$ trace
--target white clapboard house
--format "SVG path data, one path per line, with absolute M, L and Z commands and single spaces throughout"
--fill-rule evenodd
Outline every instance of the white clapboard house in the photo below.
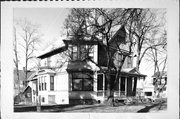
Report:
M 103 102 L 107 97 L 107 83 L 104 72 L 103 70 L 107 70 L 107 59 L 105 45 L 103 42 L 98 41 L 94 40 L 95 41 L 85 40 L 79 41 L 67 39 L 63 41 L 65 45 L 54 49 L 37 57 L 41 60 L 41 67 L 34 78 L 28 82 L 32 89 L 32 102 L 36 104 L 36 97 L 40 97 L 41 104 L 66 104 L 86 102 L 94 101 Z M 133 68 L 133 62 L 134 58 L 133 55 L 127 57 L 123 65 L 120 77 L 118 81 L 115 86 L 115 91 L 114 95 L 119 97 L 123 99 L 129 96 L 136 96 L 137 82 L 140 80 L 144 80 L 146 76 L 136 71 L 136 68 Z M 127 52 L 125 47 L 126 31 L 124 27 L 121 27 L 115 34 L 112 38 L 110 42 L 112 49 L 117 47 L 114 46 L 117 38 L 121 43 L 121 44 L 124 49 L 122 49 L 123 53 Z M 115 65 L 120 60 L 117 58 L 121 58 L 123 54 L 115 51 L 118 50 L 112 50 L 112 54 L 113 52 L 115 57 L 113 61 Z M 61 65 L 56 65 L 57 62 L 65 61 L 65 57 L 62 55 L 69 53 L 69 59 Z M 111 73 L 111 79 L 115 78 L 115 73 Z

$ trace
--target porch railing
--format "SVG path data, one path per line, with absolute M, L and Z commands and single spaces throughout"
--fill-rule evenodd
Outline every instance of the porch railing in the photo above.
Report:
M 122 97 L 122 98 L 126 96 L 125 93 L 125 91 L 114 91 L 114 97 Z M 108 91 L 107 90 L 103 91 L 104 90 L 98 90 L 97 92 L 97 96 L 102 96 L 106 97 L 108 93 Z

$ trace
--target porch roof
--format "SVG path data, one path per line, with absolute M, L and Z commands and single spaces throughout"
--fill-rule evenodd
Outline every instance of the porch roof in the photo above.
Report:
M 99 69 L 95 64 L 90 61 L 86 61 L 88 60 L 84 61 L 77 61 L 68 63 L 67 70 L 69 72 L 74 71 L 72 72 L 77 71 L 93 71 L 91 72 L 99 70 Z
M 43 69 L 39 71 L 38 70 L 38 74 L 51 73 L 56 73 L 54 70 L 50 69 Z
M 136 68 L 125 68 L 121 70 L 121 75 L 124 76 L 132 76 L 141 77 L 145 77 L 148 75 L 141 74 L 138 70 L 137 72 Z M 102 67 L 103 70 L 107 70 L 107 67 Z M 112 73 L 115 73 L 115 70 L 112 69 L 112 71 L 111 69 Z M 101 72 L 100 70 L 99 72 Z
M 133 68 L 126 68 L 122 69 L 122 73 L 126 73 L 124 74 L 129 75 L 141 77 L 146 77 L 147 75 L 142 74 L 138 71 L 137 70 L 135 67 Z

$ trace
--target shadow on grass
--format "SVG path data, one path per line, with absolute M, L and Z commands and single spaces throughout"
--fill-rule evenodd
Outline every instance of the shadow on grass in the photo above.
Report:
M 73 108 L 75 107 L 70 107 L 69 109 L 65 108 L 64 109 L 62 108 L 57 109 L 59 110 L 49 111 L 50 112 L 61 112 L 72 111 L 79 110 L 88 109 L 92 110 L 96 109 L 100 107 L 105 107 L 105 105 L 91 105 L 84 107 L 85 106 L 81 107 L 77 107 Z M 91 112 L 90 110 L 89 112 Z
M 37 107 L 35 106 L 25 106 L 21 105 L 23 106 L 14 106 L 14 112 L 36 112 L 37 111 Z M 59 109 L 63 108 L 61 109 L 66 108 L 77 106 L 75 105 L 48 105 L 46 106 L 41 106 L 41 111 L 43 112 L 45 110 L 49 110 L 47 109 L 51 110 Z
M 154 104 L 150 106 L 146 106 L 146 107 L 136 112 L 139 113 L 146 113 L 150 111 L 150 109 L 154 108 L 155 107 L 160 105 L 159 109 L 160 109 L 163 103 L 164 103 L 166 102 L 161 102 L 161 103 Z
M 49 105 L 47 106 L 41 106 L 41 112 L 63 112 L 70 111 L 79 110 L 88 109 L 92 109 L 92 110 L 100 107 L 104 107 L 106 105 L 51 105 L 51 106 Z M 35 106 L 15 106 L 14 108 L 14 112 L 37 112 L 37 107 Z M 80 107 L 75 107 L 78 106 Z

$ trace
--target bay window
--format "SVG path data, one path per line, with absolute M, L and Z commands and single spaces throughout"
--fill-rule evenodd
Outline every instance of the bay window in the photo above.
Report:
M 86 74 L 82 73 L 84 74 L 80 73 L 72 73 L 72 91 L 92 91 L 93 89 L 93 79 L 91 75 L 88 73 Z

